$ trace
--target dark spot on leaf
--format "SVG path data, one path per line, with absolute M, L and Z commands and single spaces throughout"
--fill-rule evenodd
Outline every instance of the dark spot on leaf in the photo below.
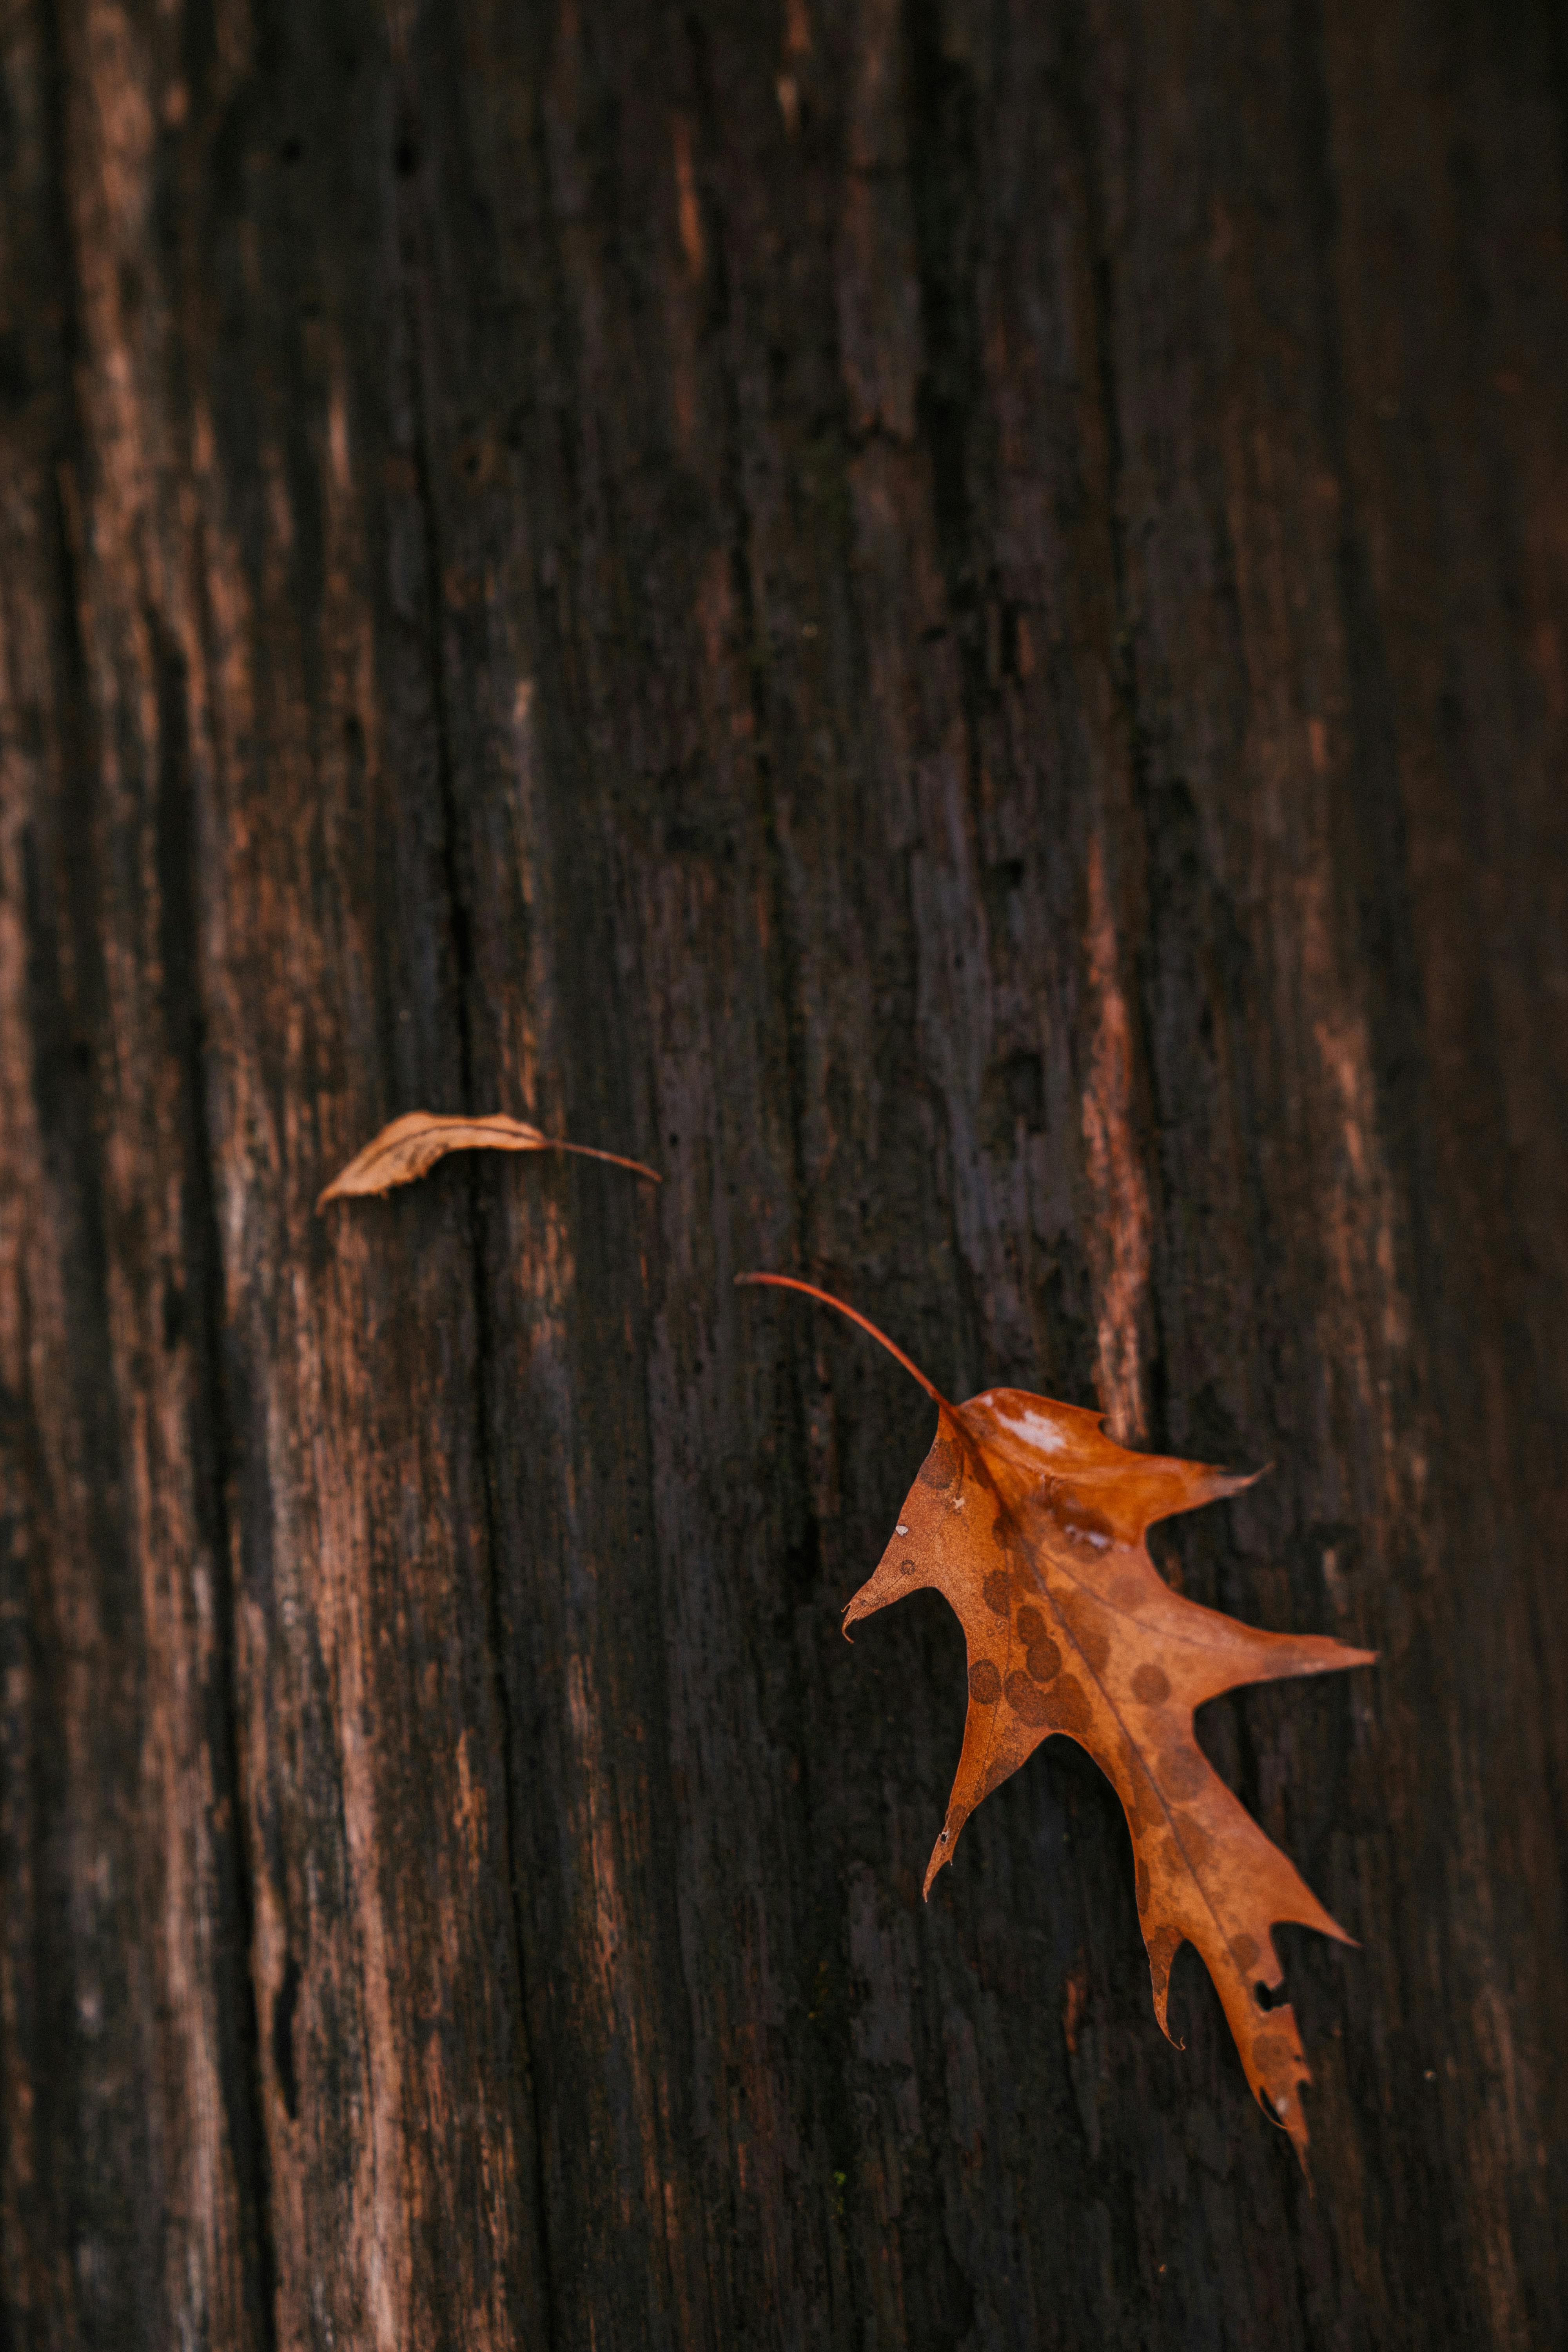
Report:
M 996 1615 L 1005 1616 L 1008 1615 L 1011 1601 L 1012 1581 L 1005 1570 L 994 1570 L 987 1574 L 983 1582 L 982 1596 L 987 1607 Z
M 1181 1819 L 1181 1844 L 1189 1864 L 1194 1870 L 1207 1863 L 1211 1863 L 1215 1853 L 1215 1843 L 1197 1814 L 1186 1813 Z
M 1006 1699 L 1013 1711 L 1021 1720 L 1034 1727 L 1042 1727 L 1054 1722 L 1054 1711 L 1047 1697 L 1024 1673 L 1016 1669 L 1007 1675 L 1005 1689 Z
M 1150 1785 L 1147 1771 L 1135 1747 L 1129 1742 L 1124 1753 L 1130 1768 L 1128 1791 L 1124 1800 L 1130 1823 L 1134 1834 L 1146 1826 L 1152 1826 L 1160 1818 L 1160 1810 Z
M 994 1664 L 988 1659 L 980 1659 L 970 1668 L 969 1687 L 971 1696 L 977 1703 L 987 1706 L 994 1704 L 1001 1693 L 1001 1678 Z
M 1231 1945 L 1232 1953 L 1237 1968 L 1244 1973 L 1252 1968 L 1258 1958 L 1260 1948 L 1257 1940 L 1249 1935 L 1242 1935 L 1234 1938 Z
M 1026 1605 L 1018 1610 L 1017 1629 L 1020 1639 L 1028 1647 L 1048 1638 L 1047 1629 L 1042 1614 L 1031 1605 Z
M 906 1558 L 900 1562 L 900 1574 L 908 1577 L 918 1573 L 918 1562 L 912 1558 Z
M 1207 1771 L 1204 1759 L 1194 1748 L 1174 1745 L 1163 1751 L 1159 1763 L 1159 1779 L 1166 1794 L 1178 1799 L 1190 1798 L 1197 1794 L 1205 1786 Z
M 1026 1667 L 1028 1675 L 1036 1682 L 1042 1685 L 1050 1683 L 1060 1673 L 1061 1654 L 1056 1643 L 1047 1636 L 1030 1642 L 1026 1654 Z
M 1183 1939 L 1180 1930 L 1166 1926 L 1154 1930 L 1147 1938 L 1152 1980 L 1157 1997 L 1164 1994 L 1167 1989 L 1171 1966 Z
M 1168 1698 L 1171 1687 L 1167 1676 L 1159 1666 L 1144 1663 L 1137 1668 L 1131 1679 L 1131 1688 L 1135 1697 L 1145 1704 L 1155 1705 Z
M 1092 1659 L 1097 1652 L 1103 1655 L 1109 1653 L 1109 1642 L 1103 1627 L 1101 1610 L 1090 1595 L 1073 1585 L 1056 1595 L 1058 1607 L 1075 1642 L 1086 1656 Z
M 1146 1863 L 1140 1856 L 1136 1865 L 1136 1900 L 1141 1914 L 1147 1908 L 1152 1885 Z
M 954 1481 L 957 1466 L 954 1448 L 939 1435 L 917 1474 L 919 1481 L 932 1488 L 942 1490 L 951 1487 Z
M 1081 1625 L 1075 1629 L 1075 1636 L 1079 1649 L 1090 1671 L 1097 1674 L 1103 1670 L 1110 1654 L 1110 1643 L 1105 1633 L 1097 1627 Z
M 1072 1675 L 1063 1675 L 1050 1693 L 1049 1706 L 1051 1718 L 1057 1728 L 1067 1731 L 1077 1732 L 1087 1728 L 1091 1719 L 1090 1704 L 1079 1683 Z
M 1256 2071 L 1267 2082 L 1291 2063 L 1291 2053 L 1289 2043 L 1281 2034 L 1265 2032 L 1253 2042 L 1251 2054 Z

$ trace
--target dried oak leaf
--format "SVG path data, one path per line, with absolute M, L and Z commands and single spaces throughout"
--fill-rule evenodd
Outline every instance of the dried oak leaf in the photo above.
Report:
M 535 1128 L 500 1114 L 468 1118 L 418 1111 L 403 1116 L 384 1128 L 321 1192 L 316 1204 L 319 1213 L 331 1199 L 379 1194 L 420 1178 L 439 1160 L 454 1150 L 489 1150 L 515 1152 L 560 1151 L 612 1162 L 658 1182 L 662 1181 L 655 1170 L 618 1154 L 549 1137 Z
M 1291 2137 L 1305 2167 L 1308 2135 L 1299 2091 L 1310 2078 L 1291 2008 L 1261 2001 L 1283 1981 L 1270 1928 L 1290 1921 L 1352 1943 L 1211 1767 L 1194 1737 L 1194 1709 L 1238 1685 L 1372 1663 L 1374 1654 L 1326 1638 L 1262 1633 L 1173 1593 L 1155 1570 L 1143 1539 L 1151 1523 L 1246 1488 L 1253 1480 L 1194 1463 L 1128 1451 L 1103 1433 L 1101 1414 L 1014 1389 L 994 1389 L 954 1407 L 872 1323 L 812 1286 L 778 1276 L 743 1275 L 740 1281 L 797 1289 L 839 1309 L 889 1349 L 937 1403 L 939 1428 L 877 1570 L 846 1607 L 845 1628 L 923 1586 L 940 1590 L 961 1620 L 968 1649 L 968 1710 L 957 1778 L 923 1883 L 926 1895 L 973 1809 L 1053 1733 L 1077 1739 L 1114 1784 L 1133 1840 L 1138 1909 L 1149 1957 L 1156 2016 L 1166 2036 L 1169 1969 L 1184 1940 L 1195 1945 L 1214 1979 L 1255 2095 Z

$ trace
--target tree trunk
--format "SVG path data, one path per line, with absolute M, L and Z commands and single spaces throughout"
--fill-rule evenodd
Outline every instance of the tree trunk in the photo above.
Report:
M 663 7 L 607 0 L 5 0 L 0 62 L 0 1843 L 5 2347 L 1543 2347 L 1561 2328 L 1568 2181 L 1568 47 L 1553 8 L 1389 0 L 842 0 Z M 750 1267 L 800 1273 L 875 1317 L 952 1397 L 1005 1382 L 1102 1406 L 1128 1439 L 1271 1475 L 1155 1543 L 1173 1582 L 1248 1622 L 1377 1647 L 1375 1668 L 1237 1695 L 1202 1718 L 1213 1759 L 1362 1948 L 1288 1933 L 1289 1990 L 1310 2053 L 1315 2197 L 1255 2104 L 1196 1955 L 1177 1963 L 1171 2048 L 1154 2025 L 1121 1809 L 1082 1752 L 1058 1739 L 988 1801 L 921 1905 L 963 1724 L 963 1638 L 931 1593 L 838 1638 L 931 1434 L 928 1400 L 858 1332 L 795 1298 L 731 1286 Z M 314 1212 L 320 1187 L 387 1118 L 416 1108 L 503 1111 L 662 1167 L 662 1189 L 584 1160 L 455 1160 L 389 1200 Z

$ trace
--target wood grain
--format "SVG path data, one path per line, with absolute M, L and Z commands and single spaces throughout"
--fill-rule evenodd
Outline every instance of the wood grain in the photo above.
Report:
M 1247 2347 L 1537 2346 L 1556 2329 L 1568 2173 L 1568 1642 L 1557 1597 L 1568 1456 L 1568 54 L 1545 7 L 914 0 L 519 10 L 492 0 L 9 0 L 0 47 L 0 2339 L 22 2347 Z M 1255 2108 L 1197 1964 L 1173 1971 L 1174 2052 L 1153 2027 L 1116 1801 L 1058 1741 L 986 1803 L 925 1907 L 918 1885 L 953 1768 L 960 1636 L 931 1598 L 837 1638 L 931 1436 L 927 1402 L 872 1350 L 731 1280 L 753 1266 L 801 1274 L 873 1315 L 950 1395 L 1009 1384 L 1105 1406 L 1122 1439 L 1272 1475 L 1160 1553 L 1182 1591 L 1252 1622 L 1380 1650 L 1371 1675 L 1219 1701 L 1199 1721 L 1205 1750 L 1363 1948 L 1280 1938 L 1313 2073 L 1314 2202 Z M 453 1162 L 384 1202 L 312 1215 L 321 1187 L 385 1120 L 499 1110 L 662 1171 L 658 1190 L 584 1161 Z

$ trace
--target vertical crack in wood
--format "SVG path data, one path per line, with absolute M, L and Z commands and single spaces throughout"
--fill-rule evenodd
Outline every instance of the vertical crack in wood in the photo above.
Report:
M 57 706 L 58 800 L 23 837 L 23 926 L 35 1049 L 32 1079 L 39 1135 L 70 1220 L 59 1244 L 66 1286 L 60 1332 L 72 1369 L 74 1432 L 57 1431 L 56 1444 L 80 1443 L 91 1557 L 79 1566 L 113 1654 L 114 1690 L 74 1724 L 68 1697 L 47 1715 L 53 1738 L 89 1759 L 125 1704 L 139 1711 L 116 1763 L 129 1856 L 103 1843 L 67 1896 L 66 1916 L 112 1899 L 115 1940 L 132 1992 L 158 1965 L 142 1942 L 153 1927 L 139 1905 L 147 1873 L 166 1888 L 172 1862 L 155 1842 L 184 1826 L 139 1805 L 135 1762 L 152 1744 L 147 1718 L 169 1701 L 149 1647 L 148 1575 L 164 1570 L 171 1589 L 195 1562 L 137 1559 L 120 1382 L 124 1342 L 115 1328 L 127 1238 L 111 1208 L 110 1175 L 123 1172 L 113 1090 L 115 899 L 110 780 L 126 747 L 107 754 L 95 716 L 100 687 L 85 640 L 81 481 L 91 477 L 79 385 L 84 350 L 80 261 L 72 219 L 71 63 L 58 11 L 43 10 L 40 57 L 47 248 L 54 267 L 52 427 L 36 452 L 43 479 L 42 570 L 53 607 L 52 688 Z M 237 1694 L 221 1362 L 221 1277 L 207 1136 L 194 877 L 186 850 L 195 831 L 182 676 L 163 658 L 154 674 L 160 758 L 151 812 L 158 897 L 161 1034 L 143 1041 L 150 1065 L 174 1066 L 181 1276 L 196 1310 L 187 1426 L 194 1517 L 210 1559 L 215 1643 L 192 1694 L 192 1719 L 212 1773 L 210 1805 L 184 1791 L 215 1882 L 210 1983 L 202 1988 L 216 2032 L 220 2117 L 200 2119 L 232 2163 L 240 2242 L 234 2250 L 239 2300 L 262 2352 L 275 2345 L 274 2269 L 253 1966 L 250 1886 L 237 1769 Z M 42 2041 L 55 2139 L 91 2118 L 92 2144 L 74 2153 L 58 2262 L 72 2272 L 71 2315 L 91 2335 L 110 2315 L 149 2343 L 159 2326 L 210 2324 L 220 2282 L 202 2265 L 201 2233 L 217 2229 L 221 2191 L 205 2210 L 186 2210 L 181 2171 L 190 2151 L 160 2143 L 161 2102 L 189 2085 L 139 2077 L 173 1985 L 153 2009 L 95 1987 L 80 2000 L 74 1952 L 47 1988 L 60 2024 Z M 68 2051 L 88 2032 L 113 2030 L 97 2062 L 108 2079 L 73 2081 Z M 165 1346 L 174 1349 L 185 1327 L 173 1283 L 164 1291 Z M 102 1829 L 77 1814 L 60 1845 L 63 1856 Z M 95 2242 L 96 2206 L 108 2201 L 104 2242 Z M 0 2313 L 0 2335 L 9 2331 L 11 2273 Z M 142 580 L 143 618 L 158 637 Z
M 784 1031 L 786 1111 L 792 1154 L 791 1240 L 797 1255 L 806 1243 L 810 1186 L 805 1150 L 805 1085 L 803 1066 L 799 960 L 781 841 L 779 797 L 770 724 L 768 656 L 752 572 L 752 531 L 745 488 L 743 459 L 744 426 L 739 391 L 728 348 L 734 323 L 726 225 L 711 188 L 696 189 L 688 131 L 679 192 L 683 241 L 689 236 L 685 215 L 689 205 L 701 249 L 708 261 L 710 310 L 709 331 L 721 353 L 717 371 L 723 407 L 721 493 L 730 533 L 728 557 L 746 670 L 752 728 L 752 753 L 766 866 L 774 995 Z M 721 131 L 702 25 L 692 16 L 686 26 L 702 146 L 710 153 L 720 149 Z
M 91 1599 L 68 1590 L 32 1593 L 44 1704 L 30 1756 L 35 1870 L 32 1954 L 37 2032 L 33 2066 L 45 2068 L 50 2095 L 29 2099 L 37 2122 L 26 2160 L 36 2238 L 56 2242 L 55 2264 L 71 2282 L 57 2306 L 61 2325 L 91 2333 L 111 2313 L 149 2301 L 164 2319 L 166 2279 L 146 2246 L 115 2242 L 112 2225 L 126 2210 L 144 2228 L 147 2189 L 158 2191 L 151 2115 L 114 2095 L 94 2043 L 105 2022 L 119 2027 L 130 2046 L 121 2078 L 133 2078 L 143 2024 L 121 1979 L 142 1923 L 101 1811 L 82 1802 L 105 1737 L 141 1749 L 142 1725 L 116 1720 L 145 1699 L 145 1630 L 127 1602 L 139 1584 L 125 1527 L 123 1435 L 112 1381 L 108 1242 L 94 1097 L 107 992 L 97 914 L 91 782 L 99 768 L 88 666 L 79 629 L 79 576 L 68 469 L 80 444 L 73 402 L 47 497 L 56 607 L 52 647 L 60 729 L 58 804 L 23 835 L 23 923 L 34 1116 L 55 1230 L 60 1315 L 73 1428 L 47 1432 L 31 1412 L 43 1493 L 50 1493 L 48 1454 L 68 1460 L 73 1437 L 91 1475 L 81 1479 L 81 1515 L 91 1540 L 82 1580 Z M 71 1667 L 106 1646 L 114 1655 L 114 1690 L 85 1718 Z M 85 2144 L 87 2117 L 97 2125 L 100 2147 Z
M 159 743 L 155 840 L 160 912 L 160 959 L 170 1032 L 184 1096 L 183 1142 L 188 1174 L 185 1249 L 188 1287 L 197 1305 L 199 1370 L 194 1391 L 207 1401 L 207 1426 L 194 1431 L 195 1488 L 207 1521 L 207 1547 L 212 1559 L 216 1659 L 213 1676 L 215 1812 L 228 1812 L 230 1837 L 218 1842 L 242 1963 L 235 2015 L 220 2000 L 219 2015 L 237 2038 L 225 2074 L 242 2223 L 246 2301 L 254 2302 L 262 2352 L 275 2352 L 277 2274 L 257 1970 L 254 1876 L 258 1866 L 243 1777 L 236 1590 L 241 1554 L 230 1507 L 237 1464 L 226 1370 L 223 1255 L 215 1177 L 216 1152 L 207 1069 L 207 1036 L 200 930 L 200 818 L 189 757 L 184 665 L 150 605 L 146 618 L 154 650 Z
M 738 331 L 728 219 L 711 184 L 698 189 L 709 289 L 709 332 L 719 352 L 715 366 L 723 425 L 718 486 L 747 681 L 756 809 L 767 898 L 767 963 L 773 1010 L 782 1031 L 784 1122 L 789 1146 L 787 1229 L 791 1261 L 800 1265 L 813 1248 L 815 1192 L 807 1150 L 808 1116 L 801 949 L 783 834 L 780 778 L 770 701 L 771 650 L 754 575 L 754 524 L 746 488 L 744 415 L 732 341 Z M 814 1497 L 806 1375 L 812 1343 L 804 1329 L 774 1338 L 786 1349 L 785 1412 L 774 1474 L 787 1575 L 795 1597 L 821 1583 L 821 1544 Z M 848 2040 L 837 2018 L 834 2032 L 819 2034 L 814 2046 L 816 2119 L 840 2178 L 854 2170 L 853 2137 L 843 2118 L 842 2088 Z M 704 26 L 694 14 L 685 24 L 701 152 L 718 158 L 724 152 L 724 131 Z M 790 1743 L 791 1775 L 802 1843 L 809 1844 L 813 1759 L 798 1737 Z M 811 1722 L 798 1644 L 785 1651 L 794 1699 L 788 1717 L 796 1727 Z M 870 2326 L 858 2265 L 847 2263 L 849 2300 L 858 2330 Z M 792 0 L 793 41 L 802 55 L 811 38 L 796 0 Z M 801 1535 L 792 1528 L 791 1495 L 799 1498 Z
M 1160 1171 L 1132 1142 L 1131 1118 L 1142 1095 L 1147 1107 L 1146 1130 L 1158 1136 L 1163 1125 L 1157 1056 L 1152 1049 L 1149 1002 L 1155 980 L 1142 951 L 1131 958 L 1141 984 L 1130 992 L 1122 986 L 1116 923 L 1106 886 L 1104 835 L 1097 829 L 1089 849 L 1089 961 L 1097 1010 L 1095 1108 L 1085 1102 L 1085 1143 L 1092 1177 L 1111 1226 L 1110 1264 L 1096 1269 L 1101 1395 L 1121 1433 L 1166 1439 L 1166 1352 L 1159 1284 L 1152 1277 L 1150 1246 L 1166 1214 Z M 1116 635 L 1110 667 L 1125 734 L 1129 795 L 1136 827 L 1119 828 L 1127 846 L 1114 871 L 1124 922 L 1144 914 L 1149 846 L 1154 829 L 1126 543 L 1125 467 L 1116 344 L 1117 304 L 1103 177 L 1106 130 L 1097 110 L 1087 33 L 1078 15 L 1069 11 L 1062 34 L 1063 98 L 1078 144 L 1089 248 L 1097 397 L 1104 456 L 1103 502 Z
M 975 304 L 978 94 L 971 64 L 943 53 L 942 0 L 903 0 L 901 29 L 906 63 L 909 174 L 921 318 L 921 370 L 916 396 L 917 428 L 929 459 L 934 535 L 958 656 L 967 822 L 976 834 L 982 801 L 982 718 L 985 694 L 984 600 L 977 561 L 977 522 L 970 444 L 981 402 L 980 331 Z M 959 1171 L 955 1165 L 947 1190 L 948 1244 L 962 1320 L 964 1353 L 972 1368 L 984 1362 L 987 1318 L 975 1266 L 963 1243 L 958 1222 Z M 956 1394 L 973 1383 L 948 1373 Z
M 1438 1053 L 1458 1059 L 1461 1039 L 1432 1037 L 1412 830 L 1435 832 L 1422 772 L 1419 711 L 1410 743 L 1401 743 L 1400 614 L 1381 601 L 1360 491 L 1375 474 L 1352 394 L 1355 327 L 1339 281 L 1342 197 L 1335 169 L 1333 83 L 1323 0 L 1294 0 L 1289 14 L 1303 182 L 1312 213 L 1310 296 L 1320 370 L 1319 426 L 1337 490 L 1336 582 L 1347 687 L 1347 752 L 1331 775 L 1334 866 L 1365 1036 L 1370 1155 L 1401 1213 L 1388 1214 L 1388 1288 L 1412 1302 L 1411 1329 L 1395 1365 L 1398 1459 L 1391 1438 L 1378 1464 L 1381 1515 L 1403 1553 L 1445 1549 L 1463 1526 L 1467 1497 L 1452 1477 L 1445 1432 L 1468 1418 L 1478 1367 L 1513 1353 L 1506 1263 L 1497 1263 L 1492 1295 L 1478 1313 L 1443 1244 L 1465 1216 L 1464 1143 L 1510 1133 L 1506 1052 L 1489 950 L 1476 957 L 1462 1141 L 1455 1138 Z M 1524 1717 L 1550 1719 L 1552 1634 L 1545 1585 L 1525 1568 L 1515 1601 L 1531 1635 L 1513 1656 L 1514 1706 Z M 1486 2101 L 1466 2144 L 1475 2212 L 1499 2211 L 1519 2135 L 1510 2098 Z M 1470 2255 L 1474 2291 L 1500 2341 L 1529 2331 L 1514 2247 L 1499 2232 L 1480 2232 L 1496 2240 Z M 1535 1472 L 1537 1432 L 1515 1433 L 1493 1475 L 1488 1518 L 1513 1518 L 1509 1549 L 1528 1564 L 1531 1547 L 1524 1497 Z M 1456 216 L 1449 268 L 1476 327 L 1452 364 L 1461 384 L 1475 392 L 1493 291 L 1468 257 L 1468 206 Z M 1473 1980 L 1483 1976 L 1498 1935 L 1498 1890 L 1479 1868 L 1468 1871 L 1471 1935 L 1460 1948 Z M 1470 1784 L 1479 1780 L 1479 1725 L 1464 1725 L 1447 1761 L 1459 1853 L 1487 1827 L 1466 1828 Z M 1542 1743 L 1538 1792 L 1558 1855 L 1568 1850 L 1568 1792 L 1552 1744 Z M 1524 1230 L 1511 1152 L 1489 1153 L 1488 1181 L 1500 1195 L 1500 1226 L 1511 1236 Z M 1546 56 L 1568 152 L 1568 37 L 1549 11 Z M 1435 1473 L 1432 1519 L 1411 1508 L 1405 1464 L 1414 1442 L 1430 1449 Z M 1453 734 L 1442 758 L 1463 761 L 1458 698 L 1445 678 L 1442 719 Z M 1484 832 L 1471 837 L 1483 866 L 1488 856 Z M 1462 1643 L 1462 1622 L 1454 1620 L 1448 1638 Z M 1502 545 L 1496 508 L 1486 518 Z
M 548 2348 L 560 2342 L 545 2174 L 545 2152 L 529 1994 L 529 1960 L 520 1879 L 514 1737 L 501 1582 L 502 1550 L 492 1424 L 497 1373 L 494 1329 L 486 1286 L 490 1256 L 480 1170 L 469 1164 L 464 1171 L 474 1297 L 477 1451 L 485 1504 L 486 1612 L 493 1692 L 502 1750 L 500 1773 L 503 1862 L 518 1996 L 518 2025 L 526 2067 L 534 2250 Z M 471 994 L 478 983 L 472 914 L 464 884 L 462 831 L 447 688 L 441 520 L 433 472 L 426 371 L 428 346 L 418 295 L 420 253 L 399 251 L 414 426 L 414 471 L 424 551 L 426 640 L 441 816 L 443 877 L 453 948 L 455 1014 L 463 1109 L 475 1114 L 475 1023 Z M 401 117 L 400 147 L 412 146 L 416 126 L 412 69 L 401 25 L 391 24 Z M 402 201 L 410 212 L 417 200 L 410 187 Z

